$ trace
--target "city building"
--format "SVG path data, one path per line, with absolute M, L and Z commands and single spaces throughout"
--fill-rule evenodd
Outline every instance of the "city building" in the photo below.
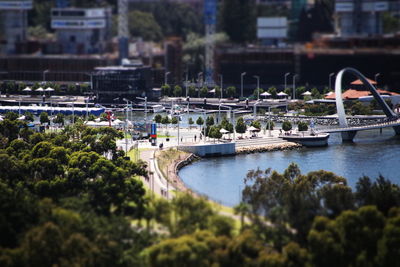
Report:
M 285 40 L 287 39 L 288 23 L 286 17 L 257 17 L 257 37 L 263 45 L 273 45 L 278 46 L 283 45 Z
M 88 54 L 105 53 L 107 43 L 111 38 L 111 23 L 112 17 L 111 8 L 53 8 L 51 11 L 51 28 L 55 30 L 57 38 L 57 42 L 62 46 L 62 53 L 73 54 Z
M 170 37 L 164 42 L 165 60 L 165 69 L 167 81 L 168 84 L 177 84 L 181 83 L 182 79 L 182 58 L 183 54 L 182 47 L 183 46 L 181 37 Z
M 32 9 L 32 0 L 10 1 L 12 0 L 0 0 L 0 54 L 13 54 L 16 52 L 16 48 L 17 44 L 26 41 L 27 29 L 27 14 L 28 10 Z
M 96 96 L 98 103 L 109 104 L 122 103 L 124 98 L 134 101 L 136 97 L 150 96 L 152 89 L 152 72 L 150 67 L 145 67 L 141 65 L 134 65 L 130 64 L 128 65 L 102 67 L 96 68 L 92 76 L 93 91 Z
M 383 12 L 389 11 L 389 1 L 369 0 L 336 0 L 335 4 L 336 22 L 335 21 L 337 34 L 342 37 L 361 36 L 381 35 L 383 31 L 382 22 L 382 16 Z

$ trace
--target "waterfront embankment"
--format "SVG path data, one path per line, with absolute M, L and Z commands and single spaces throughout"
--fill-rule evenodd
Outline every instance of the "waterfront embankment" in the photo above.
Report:
M 299 148 L 303 146 L 297 143 L 289 142 L 281 142 L 283 143 L 266 144 L 258 146 L 250 146 L 240 147 L 236 148 L 236 154 L 245 154 L 254 153 L 269 152 L 287 150 L 291 150 Z

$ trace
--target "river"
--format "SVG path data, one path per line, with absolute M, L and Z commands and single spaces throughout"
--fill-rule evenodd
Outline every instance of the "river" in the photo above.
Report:
M 282 173 L 292 161 L 298 164 L 303 173 L 323 169 L 347 178 L 349 185 L 354 188 L 358 179 L 364 174 L 375 180 L 380 174 L 395 183 L 400 184 L 400 137 L 394 136 L 394 132 L 391 128 L 383 129 L 382 135 L 378 130 L 374 130 L 358 132 L 353 143 L 342 143 L 339 134 L 331 134 L 328 146 L 319 148 L 302 148 L 298 150 L 282 151 L 248 154 L 226 157 L 220 157 L 203 159 L 185 167 L 178 173 L 187 186 L 200 193 L 205 195 L 214 200 L 229 206 L 233 206 L 239 203 L 241 191 L 244 187 L 243 180 L 249 170 L 259 168 L 263 170 L 270 168 Z

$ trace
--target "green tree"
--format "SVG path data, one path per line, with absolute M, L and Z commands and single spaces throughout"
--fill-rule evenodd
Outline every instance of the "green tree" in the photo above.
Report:
M 166 125 L 170 123 L 170 121 L 168 117 L 169 116 L 164 116 L 161 121 L 162 124 Z
M 298 131 L 307 131 L 308 129 L 308 124 L 306 122 L 300 121 L 298 124 Z
M 277 96 L 277 91 L 276 87 L 273 86 L 268 89 L 268 93 L 272 95 L 271 96 L 272 98 L 276 98 Z
M 226 90 L 226 92 L 227 96 L 231 98 L 235 96 L 236 94 L 236 87 L 234 86 L 229 86 Z
M 174 88 L 173 94 L 176 98 L 177 97 L 182 95 L 182 88 L 178 85 L 177 84 Z
M 25 112 L 24 114 L 26 122 L 27 121 L 33 122 L 34 121 L 34 117 L 32 113 L 28 112 Z
M 39 119 L 40 117 L 40 123 L 42 124 L 46 123 L 50 123 L 50 121 L 47 113 L 45 112 L 43 112 L 41 113 Z
M 190 116 L 188 120 L 189 128 L 194 124 L 194 123 L 193 119 L 192 119 Z
M 178 124 L 178 118 L 176 117 L 172 117 L 171 122 L 171 123 L 175 125 L 176 124 Z
M 190 97 L 195 97 L 196 95 L 196 90 L 195 86 L 192 85 L 188 87 L 188 93 Z
M 200 128 L 203 124 L 204 126 L 204 121 L 202 117 L 199 116 L 196 121 L 196 124 L 200 126 Z
M 261 122 L 257 120 L 251 122 L 251 126 L 252 126 L 258 129 L 261 129 Z
M 214 117 L 210 116 L 209 115 L 206 119 L 206 124 L 207 126 L 211 126 L 215 124 L 214 119 Z
M 142 37 L 146 41 L 159 41 L 163 38 L 163 34 L 160 26 L 155 19 L 152 13 L 144 12 L 138 10 L 134 10 L 128 13 L 129 29 L 130 35 L 136 37 Z
M 208 88 L 206 87 L 202 87 L 200 90 L 200 97 L 206 97 L 208 93 Z
M 315 99 L 320 99 L 321 97 L 321 95 L 319 91 L 316 87 L 313 87 L 311 90 L 312 97 Z
M 292 124 L 288 121 L 284 121 L 282 124 L 282 129 L 286 132 L 291 130 L 292 128 Z
M 166 84 L 165 84 L 163 85 L 162 85 L 161 89 L 163 97 L 164 96 L 169 96 L 171 93 L 171 89 L 170 85 Z
M 162 119 L 162 115 L 158 114 L 157 113 L 154 117 L 154 120 L 157 124 L 161 123 Z
M 57 117 L 52 121 L 55 123 L 61 124 L 63 127 L 64 123 L 65 119 L 64 119 L 65 117 L 63 113 L 59 113 L 55 116 Z
M 275 126 L 275 125 L 273 121 L 267 121 L 266 126 L 266 128 L 264 129 L 269 130 L 273 130 Z
M 236 132 L 242 134 L 246 132 L 247 127 L 245 123 L 244 124 L 244 120 L 243 117 L 240 117 L 237 121 L 236 126 L 235 128 Z

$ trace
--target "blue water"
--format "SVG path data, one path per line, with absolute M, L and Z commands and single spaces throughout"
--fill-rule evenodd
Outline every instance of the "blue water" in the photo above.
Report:
M 331 134 L 329 141 L 329 146 L 318 148 L 302 148 L 298 150 L 269 152 L 216 158 L 203 159 L 184 168 L 178 173 L 183 181 L 192 189 L 226 205 L 232 206 L 239 203 L 240 193 L 244 186 L 243 180 L 249 170 L 259 168 L 263 170 L 270 168 L 279 172 L 283 172 L 291 162 L 297 163 L 303 173 L 323 169 L 347 178 L 349 185 L 354 188 L 357 181 L 361 176 L 366 175 L 373 179 L 377 178 L 379 174 L 395 183 L 400 184 L 400 137 L 394 135 L 394 131 L 390 128 L 383 130 L 382 134 L 377 130 L 358 132 L 353 143 L 342 143 L 339 134 Z

